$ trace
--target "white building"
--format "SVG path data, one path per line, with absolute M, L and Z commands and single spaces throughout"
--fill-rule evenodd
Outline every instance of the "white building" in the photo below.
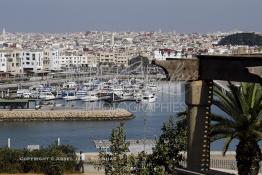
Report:
M 43 70 L 43 65 L 44 55 L 43 51 L 24 51 L 21 56 L 22 58 L 22 63 L 21 67 L 22 67 L 24 73 L 30 71 L 36 72 L 39 71 Z
M 96 52 L 95 55 L 97 62 L 97 63 L 104 64 L 114 64 L 119 66 L 122 65 L 126 66 L 128 65 L 128 61 L 134 57 L 134 54 L 132 52 L 124 51 L 98 51 L 100 52 Z
M 7 72 L 7 60 L 8 54 L 9 53 L 2 51 L 0 53 L 0 72 Z
M 176 50 L 166 49 L 158 49 L 160 50 L 156 50 L 153 52 L 154 58 L 154 59 L 161 60 L 166 60 L 168 58 L 172 59 L 173 58 L 188 58 L 192 57 L 192 55 L 188 56 L 190 55 L 184 54 L 183 55 L 182 50 L 178 50 L 174 51 Z
M 23 73 L 23 71 L 21 65 L 22 58 L 21 55 L 21 50 L 18 50 L 14 49 L 16 50 L 11 50 L 9 56 L 7 64 L 8 68 L 7 66 L 7 72 L 8 72 L 14 75 Z
M 16 49 L 12 50 L 13 49 L 9 49 L 5 50 L 1 50 L 0 53 L 0 71 L 9 73 L 14 75 L 22 73 L 21 64 L 21 50 Z
M 44 49 L 44 53 L 43 68 L 45 70 L 61 70 L 60 57 L 60 50 L 56 49 Z
M 69 50 L 71 51 L 68 51 L 60 52 L 59 61 L 60 66 L 65 68 L 69 68 L 71 67 L 75 68 L 92 67 L 96 67 L 96 65 L 97 63 L 94 55 L 90 53 L 85 53 L 77 51 Z

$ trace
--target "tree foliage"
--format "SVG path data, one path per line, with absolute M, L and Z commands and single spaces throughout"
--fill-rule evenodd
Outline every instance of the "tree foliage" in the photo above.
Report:
M 180 164 L 184 159 L 182 152 L 186 151 L 187 139 L 187 131 L 185 123 L 187 123 L 183 120 L 175 122 L 173 118 L 171 118 L 166 122 L 164 123 L 162 129 L 162 133 L 157 141 L 156 147 L 154 148 L 153 149 L 153 154 L 149 156 L 149 158 L 151 162 L 151 167 L 157 167 L 158 169 L 163 167 L 164 171 L 169 174 L 173 174 L 175 172 L 175 168 L 177 167 L 181 167 Z
M 105 150 L 100 150 L 99 155 L 100 165 L 100 169 L 102 166 L 105 170 L 106 175 L 123 175 L 130 174 L 130 167 L 128 163 L 128 159 L 127 155 L 129 143 L 126 140 L 126 136 L 124 130 L 125 129 L 121 126 L 118 127 L 112 130 L 110 141 L 111 143 L 110 148 L 110 152 L 105 152 Z
M 132 168 L 133 167 L 132 173 L 138 175 L 171 175 L 175 173 L 175 167 L 181 167 L 180 163 L 184 160 L 183 153 L 186 149 L 187 141 L 186 120 L 184 119 L 179 121 L 175 121 L 172 117 L 166 122 L 164 123 L 162 129 L 162 133 L 156 141 L 156 145 L 153 149 L 153 154 L 147 154 L 144 152 L 139 153 L 138 156 L 131 156 L 129 160 Z
M 218 45 L 239 45 L 256 46 L 262 46 L 262 36 L 259 35 L 254 33 L 237 33 L 235 34 L 234 34 L 227 36 L 219 41 Z
M 128 157 L 127 154 L 129 144 L 127 143 L 126 138 L 123 127 L 118 127 L 112 130 L 110 141 L 111 141 L 110 152 L 106 152 L 101 149 L 99 155 L 99 167 L 104 168 L 107 175 L 124 175 L 128 174 L 143 175 L 167 175 L 174 174 L 176 167 L 181 167 L 180 163 L 184 158 L 182 153 L 186 150 L 187 140 L 187 136 L 186 119 L 175 121 L 172 117 L 168 121 L 163 124 L 161 136 L 156 141 L 156 145 L 153 149 L 153 153 L 149 154 L 142 152 L 137 155 L 132 154 Z
M 42 148 L 44 149 L 30 151 L 25 149 L 21 150 L 17 149 L 1 148 L 0 151 L 0 173 L 42 173 L 50 175 L 53 174 L 58 175 L 67 172 L 71 173 L 75 171 L 76 163 L 77 165 L 75 150 L 72 146 L 68 145 L 63 145 L 59 146 L 55 145 L 51 145 L 47 148 Z M 37 160 L 34 159 L 37 158 Z

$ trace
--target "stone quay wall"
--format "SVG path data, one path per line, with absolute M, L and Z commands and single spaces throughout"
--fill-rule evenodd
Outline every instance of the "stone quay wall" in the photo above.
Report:
M 97 110 L 91 111 L 69 110 L 37 110 L 15 110 L 11 111 L 3 110 L 0 111 L 0 121 L 84 121 L 86 120 L 95 121 L 102 120 L 100 121 L 113 120 L 126 120 L 131 119 L 133 118 L 133 114 L 126 110 L 122 109 L 117 109 L 113 110 Z

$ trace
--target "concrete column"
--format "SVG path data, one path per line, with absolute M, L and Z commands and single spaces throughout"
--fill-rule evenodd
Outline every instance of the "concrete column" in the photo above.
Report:
M 188 149 L 187 156 L 187 168 L 190 170 L 200 172 L 205 172 L 209 170 L 210 160 L 210 135 L 209 137 L 210 129 L 210 109 L 212 101 L 213 95 L 213 81 L 206 81 L 200 80 L 202 81 L 194 81 L 186 83 L 186 96 L 185 100 L 188 107 L 189 129 Z

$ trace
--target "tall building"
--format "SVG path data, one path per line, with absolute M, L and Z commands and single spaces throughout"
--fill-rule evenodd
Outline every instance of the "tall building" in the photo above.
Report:
M 2 40 L 5 41 L 6 39 L 6 33 L 5 28 L 3 28 L 2 33 Z
M 114 37 L 115 35 L 113 31 L 111 41 L 111 47 L 114 47 L 114 43 L 115 45 L 114 41 Z
M 0 53 L 0 72 L 7 72 L 14 75 L 22 73 L 21 66 L 21 51 L 19 50 L 5 49 L 7 50 L 1 50 Z
M 0 72 L 7 72 L 7 65 L 8 53 L 4 51 L 0 51 Z
M 24 73 L 27 72 L 36 72 L 42 70 L 43 70 L 43 65 L 44 55 L 43 51 L 23 51 L 22 56 L 21 54 L 22 60 L 22 66 L 21 64 Z

